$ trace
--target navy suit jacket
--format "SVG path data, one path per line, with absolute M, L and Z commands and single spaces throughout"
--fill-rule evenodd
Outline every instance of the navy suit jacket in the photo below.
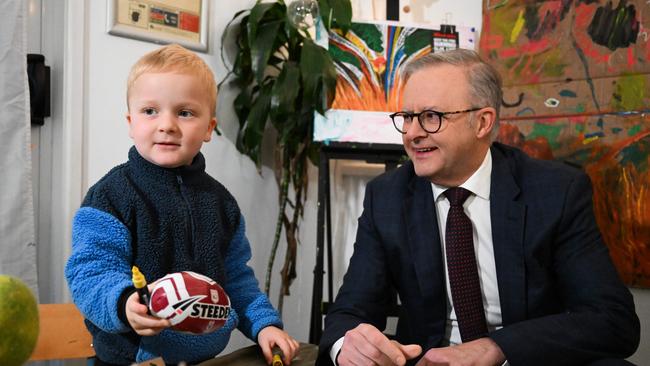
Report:
M 639 344 L 639 324 L 630 292 L 621 282 L 603 242 L 593 214 L 591 184 L 588 176 L 581 171 L 561 163 L 533 159 L 516 149 L 495 142 L 491 148 L 493 161 L 490 198 L 491 223 L 503 328 L 489 334 L 500 347 L 512 365 L 581 365 L 596 359 L 630 356 Z M 402 307 L 396 338 L 402 344 L 417 343 L 425 350 L 441 346 L 445 334 L 447 297 L 439 231 L 430 181 L 416 176 L 411 161 L 398 168 L 374 179 L 367 185 L 363 213 L 360 218 L 354 252 L 334 305 L 327 316 L 317 365 L 331 364 L 328 354 L 331 344 L 361 323 L 370 323 L 381 330 L 385 328 L 389 294 L 397 289 Z

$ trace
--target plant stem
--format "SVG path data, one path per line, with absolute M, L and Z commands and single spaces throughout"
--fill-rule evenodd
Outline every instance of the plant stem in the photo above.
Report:
M 267 267 L 265 282 L 265 292 L 268 297 L 270 292 L 272 270 L 280 239 L 283 225 L 283 218 L 288 198 L 289 180 L 289 170 L 285 162 L 283 162 L 282 173 L 280 199 L 280 205 L 276 225 L 276 229 L 273 243 Z M 282 159 L 287 160 L 286 157 Z

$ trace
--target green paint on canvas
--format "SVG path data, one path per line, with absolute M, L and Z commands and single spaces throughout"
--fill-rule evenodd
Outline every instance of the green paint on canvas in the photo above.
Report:
M 525 56 L 525 57 L 524 61 L 519 63 L 515 69 L 514 71 L 515 75 L 519 76 L 524 68 L 525 67 L 527 66 L 527 62 L 526 62 L 530 56 Z
M 625 147 L 621 150 L 618 157 L 621 165 L 625 165 L 630 164 L 636 167 L 639 172 L 644 172 L 648 170 L 648 158 L 647 158 L 650 153 L 650 138 L 646 138 Z
M 573 151 L 565 156 L 556 156 L 557 160 L 569 161 L 581 166 L 586 166 L 591 162 L 596 161 L 602 157 L 604 150 L 599 150 L 595 151 L 590 148 L 584 148 L 577 150 Z
M 613 109 L 619 111 L 636 111 L 644 108 L 644 102 L 648 86 L 647 85 L 645 76 L 640 74 L 636 74 L 632 75 L 623 75 L 618 78 L 615 89 L 610 104 Z
M 503 59 L 503 64 L 504 64 L 506 69 L 510 69 L 515 66 L 515 63 L 519 60 L 516 58 L 508 58 L 504 60 Z M 496 53 L 495 55 L 498 59 L 498 55 Z
M 360 38 L 365 41 L 366 45 L 371 49 L 376 52 L 383 52 L 384 48 L 382 42 L 382 34 L 378 26 L 374 24 L 360 23 L 352 23 L 351 30 Z
M 575 126 L 575 128 L 576 132 L 581 133 L 585 131 L 585 125 L 580 123 L 576 123 Z
M 573 98 L 577 97 L 576 93 L 573 91 L 566 89 L 564 89 L 559 92 L 559 95 L 565 97 L 569 97 Z
M 422 49 L 431 45 L 432 31 L 423 29 L 418 29 L 406 37 L 404 41 L 404 53 L 408 56 L 421 51 Z
M 545 57 L 541 60 L 543 68 L 542 71 L 546 76 L 556 77 L 560 77 L 565 76 L 565 69 L 567 65 L 564 61 L 567 58 L 561 52 L 559 46 L 544 53 Z
M 354 56 L 350 53 L 342 49 L 336 45 L 329 45 L 328 51 L 334 60 L 341 62 L 345 62 L 355 66 L 355 67 L 360 68 L 362 63 Z
M 527 137 L 527 139 L 534 139 L 541 136 L 547 140 L 552 149 L 556 149 L 561 146 L 558 138 L 561 132 L 566 126 L 565 124 L 547 124 L 535 123 L 531 132 Z
M 637 134 L 641 131 L 642 126 L 640 125 L 636 125 L 632 127 L 628 130 L 628 136 L 633 136 Z
M 508 42 L 508 40 L 517 20 L 518 13 L 517 9 L 509 9 L 506 11 L 502 10 L 498 11 L 490 11 L 490 23 L 491 33 L 500 35 L 504 37 L 504 43 Z

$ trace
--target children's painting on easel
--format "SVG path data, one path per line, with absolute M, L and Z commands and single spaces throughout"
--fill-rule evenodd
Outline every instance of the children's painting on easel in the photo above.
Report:
M 594 186 L 594 208 L 596 217 L 617 269 L 627 286 L 650 288 L 650 44 L 648 40 L 650 8 L 643 0 L 596 2 L 566 1 L 515 1 L 505 2 L 485 0 L 483 4 L 484 18 L 480 46 L 481 55 L 496 67 L 504 79 L 504 100 L 499 140 L 519 147 L 535 157 L 565 161 L 579 166 L 589 174 Z
M 458 48 L 458 34 L 453 26 L 446 26 L 441 30 L 414 28 L 385 24 L 353 23 L 351 30 L 345 35 L 335 31 L 329 34 L 329 51 L 335 61 L 338 75 L 336 95 L 332 108 L 339 109 L 393 112 L 399 109 L 399 87 L 401 83 L 401 69 L 408 61 L 430 53 L 435 45 L 438 50 Z
M 388 114 L 400 109 L 401 71 L 408 61 L 434 51 L 439 51 L 461 47 L 474 48 L 474 28 L 462 27 L 459 32 L 454 25 L 444 25 L 437 29 L 401 26 L 393 22 L 364 23 L 356 22 L 345 35 L 338 31 L 331 32 L 328 37 L 328 48 L 335 61 L 338 76 L 335 100 L 326 118 L 316 115 L 314 139 L 318 141 L 356 142 L 401 144 L 401 135 L 394 130 Z

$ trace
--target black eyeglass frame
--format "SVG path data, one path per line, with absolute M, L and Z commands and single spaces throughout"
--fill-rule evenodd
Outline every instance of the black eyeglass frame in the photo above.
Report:
M 470 112 L 477 111 L 486 107 L 477 107 L 464 110 L 455 111 L 447 112 L 442 112 L 433 110 L 425 109 L 418 113 L 407 112 L 403 111 L 396 112 L 389 115 L 391 119 L 396 130 L 402 134 L 406 134 L 406 131 L 403 131 L 398 128 L 394 118 L 397 116 L 401 116 L 405 118 L 409 118 L 412 124 L 413 118 L 417 117 L 418 122 L 423 130 L 428 133 L 432 134 L 437 133 L 440 129 L 442 125 L 442 120 L 445 115 L 457 114 Z M 423 123 L 420 117 L 424 113 L 432 113 L 438 116 L 438 120 L 439 122 L 437 127 L 434 131 L 430 131 L 425 128 Z

